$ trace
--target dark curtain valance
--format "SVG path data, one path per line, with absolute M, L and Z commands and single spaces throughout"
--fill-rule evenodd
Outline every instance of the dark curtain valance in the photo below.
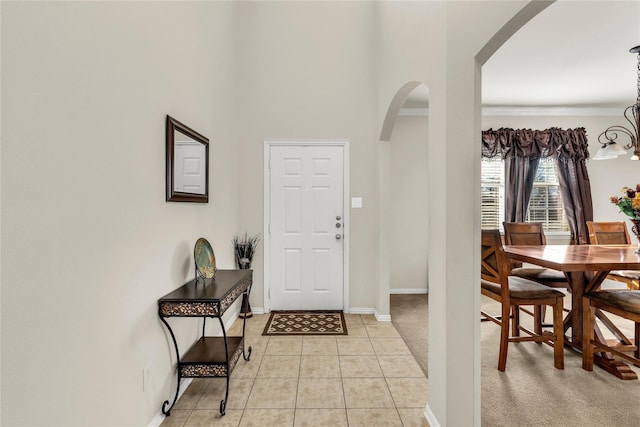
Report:
M 593 220 L 593 212 L 590 185 L 586 162 L 589 157 L 587 137 L 584 128 L 568 129 L 552 128 L 540 130 L 500 128 L 501 129 L 482 131 L 482 156 L 490 158 L 499 157 L 505 160 L 505 222 L 521 222 L 525 220 L 536 170 L 540 158 L 551 157 L 556 160 L 559 187 L 572 238 L 572 243 L 583 244 L 588 243 L 587 221 Z
M 538 158 L 551 157 L 563 160 L 584 160 L 589 158 L 588 144 L 585 128 L 568 129 L 552 128 L 541 130 L 500 128 L 496 130 L 490 129 L 482 132 L 482 156 L 487 158 L 500 157 L 504 159 L 516 157 L 525 158 Z

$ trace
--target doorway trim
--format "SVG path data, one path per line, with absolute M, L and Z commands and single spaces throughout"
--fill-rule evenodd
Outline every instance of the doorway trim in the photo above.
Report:
M 270 279 L 270 271 L 271 255 L 270 251 L 271 237 L 269 229 L 270 223 L 269 211 L 271 206 L 270 187 L 270 149 L 274 146 L 343 146 L 343 204 L 344 208 L 343 215 L 344 222 L 343 231 L 343 311 L 348 314 L 350 305 L 349 262 L 350 232 L 350 185 L 349 181 L 350 173 L 349 140 L 343 139 L 331 140 L 327 139 L 319 140 L 298 139 L 284 140 L 273 139 L 264 141 L 263 162 L 263 181 L 264 185 L 263 194 L 263 215 L 264 221 L 263 230 L 264 242 L 263 269 L 264 273 L 263 302 L 264 312 L 269 313 L 271 309 L 269 294 L 271 288 Z

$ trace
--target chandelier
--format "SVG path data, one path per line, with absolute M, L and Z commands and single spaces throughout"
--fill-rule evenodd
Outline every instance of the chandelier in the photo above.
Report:
M 592 159 L 596 160 L 611 159 L 628 153 L 625 151 L 633 148 L 634 153 L 630 160 L 640 160 L 640 45 L 630 49 L 630 53 L 638 53 L 638 66 L 637 99 L 635 104 L 627 107 L 624 111 L 624 115 L 626 119 L 630 124 L 631 128 L 618 125 L 611 126 L 599 135 L 598 141 L 602 146 Z M 629 138 L 629 143 L 623 146 L 617 144 L 616 140 L 621 133 Z

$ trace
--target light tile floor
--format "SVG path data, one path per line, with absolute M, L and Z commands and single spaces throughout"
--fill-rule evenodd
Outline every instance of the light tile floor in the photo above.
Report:
M 163 423 L 162 427 L 223 426 L 258 426 L 262 427 L 311 426 L 386 426 L 424 427 L 428 425 L 423 415 L 427 399 L 427 379 L 392 323 L 378 322 L 373 315 L 345 315 L 349 336 L 266 337 L 261 335 L 269 315 L 255 315 L 246 321 L 246 343 L 253 348 L 249 362 L 240 359 L 231 376 L 229 396 L 224 417 L 219 414 L 220 400 L 224 398 L 226 378 L 194 379 Z M 242 319 L 238 319 L 228 331 L 228 335 L 241 335 Z

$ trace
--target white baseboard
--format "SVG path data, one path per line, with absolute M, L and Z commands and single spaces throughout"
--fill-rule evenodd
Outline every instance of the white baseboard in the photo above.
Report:
M 251 307 L 251 310 L 253 314 L 259 314 L 257 315 L 265 314 L 265 312 L 264 307 Z
M 379 322 L 390 322 L 391 320 L 391 315 L 389 314 L 381 314 L 376 311 L 378 310 L 374 310 L 374 314 L 376 318 Z
M 167 416 L 160 411 L 156 415 L 147 427 L 159 427 L 166 418 Z M 183 378 L 181 381 L 176 401 L 181 397 L 184 392 L 192 382 L 193 378 Z
M 395 289 L 390 289 L 390 294 L 428 294 L 428 289 L 426 288 L 422 289 L 416 288 L 393 288 Z
M 374 314 L 376 309 L 372 308 L 352 307 L 350 307 L 348 311 L 348 314 Z
M 150 423 L 148 426 L 149 427 L 159 427 L 162 423 L 166 417 L 166 416 L 161 413 L 158 413 Z
M 374 314 L 379 321 L 390 321 L 390 315 L 381 315 L 377 313 L 376 309 L 368 307 L 351 307 L 344 313 L 351 314 Z M 265 314 L 265 310 L 261 307 L 252 307 L 252 312 L 255 314 Z
M 425 410 L 424 415 L 430 427 L 440 427 L 440 425 L 437 419 L 431 410 L 428 404 L 427 403 Z
M 389 315 L 383 315 L 377 312 L 378 311 L 374 308 L 358 307 L 350 307 L 348 313 L 351 314 L 373 314 L 379 322 L 380 321 L 391 321 L 391 316 Z
M 346 313 L 351 314 L 373 314 L 378 321 L 391 321 L 391 315 L 385 315 L 378 313 L 376 309 L 367 307 L 350 307 Z M 252 312 L 255 314 L 265 314 L 263 307 L 252 307 Z

